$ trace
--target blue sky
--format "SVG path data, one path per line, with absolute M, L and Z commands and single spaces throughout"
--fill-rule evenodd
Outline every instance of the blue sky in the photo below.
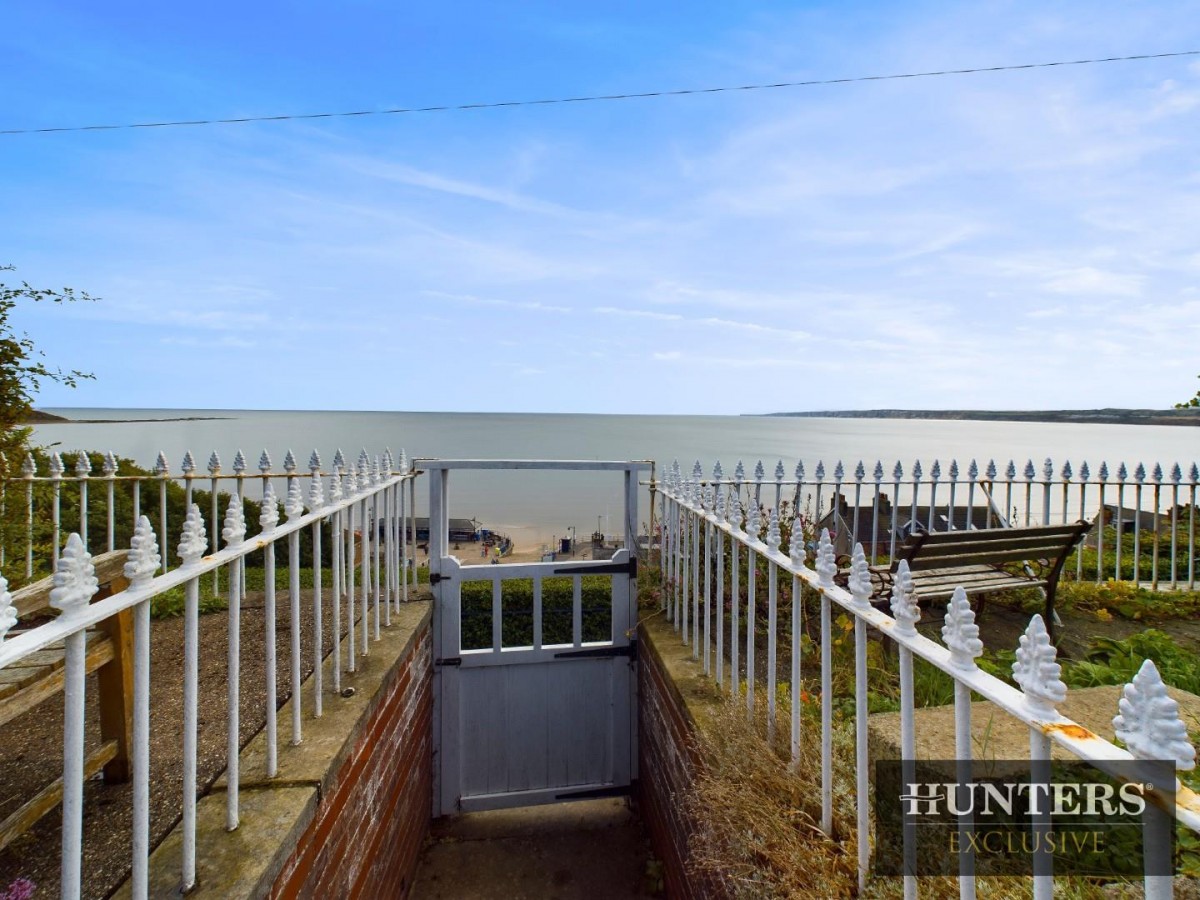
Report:
M 0 137 L 0 259 L 37 286 L 75 285 L 103 299 L 93 305 L 23 309 L 17 321 L 56 361 L 97 375 L 74 392 L 47 386 L 41 405 L 696 413 L 887 407 L 988 408 L 1167 406 L 1193 394 L 1200 358 L 1200 57 L 663 99 L 317 121 Z M 1162 3 L 476 3 L 10 4 L 0 39 L 1 129 L 366 109 L 795 80 L 1200 49 L 1200 1 Z

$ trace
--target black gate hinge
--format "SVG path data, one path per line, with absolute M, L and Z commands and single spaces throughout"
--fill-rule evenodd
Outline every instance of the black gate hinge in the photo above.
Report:
M 448 666 L 459 667 L 463 664 L 461 658 L 438 658 L 434 661 L 435 666 Z
M 443 581 L 447 581 L 451 580 L 450 576 L 444 575 L 440 573 L 432 573 L 429 577 L 429 583 L 431 586 L 439 583 Z

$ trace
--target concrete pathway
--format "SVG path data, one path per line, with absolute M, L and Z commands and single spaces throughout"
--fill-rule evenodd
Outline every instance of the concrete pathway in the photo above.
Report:
M 503 898 L 509 900 L 608 900 L 651 897 L 650 852 L 640 821 L 623 799 L 602 799 L 446 817 L 433 823 L 429 844 L 420 859 L 412 895 L 415 900 L 462 900 L 469 898 Z

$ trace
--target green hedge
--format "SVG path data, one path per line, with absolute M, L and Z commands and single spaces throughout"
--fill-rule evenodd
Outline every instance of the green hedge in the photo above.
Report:
M 502 647 L 532 646 L 533 642 L 533 617 L 534 599 L 532 579 L 515 579 L 502 582 L 501 613 Z M 491 648 L 493 632 L 493 599 L 492 582 L 465 582 L 461 588 L 461 645 L 463 650 Z M 542 629 L 544 645 L 573 643 L 573 579 L 568 576 L 542 579 Z M 582 638 L 584 642 L 612 640 L 611 577 L 595 575 L 581 578 Z

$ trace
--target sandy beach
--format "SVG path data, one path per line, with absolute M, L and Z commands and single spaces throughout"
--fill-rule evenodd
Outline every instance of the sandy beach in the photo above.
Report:
M 508 532 L 501 532 L 509 535 L 514 541 L 514 549 L 502 558 L 503 563 L 522 563 L 542 561 L 543 555 L 553 550 L 560 550 L 560 544 L 556 541 L 553 545 L 549 540 L 521 539 Z M 483 546 L 478 542 L 461 542 L 451 545 L 450 554 L 456 557 L 464 566 L 487 565 L 491 564 L 491 557 L 483 555 Z M 586 543 L 581 540 L 570 553 L 557 552 L 557 560 L 593 560 L 592 545 L 590 539 Z M 428 566 L 428 551 L 418 549 L 416 558 L 418 566 Z M 535 534 L 538 529 L 530 528 L 513 529 L 514 532 L 528 531 Z M 611 558 L 611 539 L 607 551 L 602 558 Z

